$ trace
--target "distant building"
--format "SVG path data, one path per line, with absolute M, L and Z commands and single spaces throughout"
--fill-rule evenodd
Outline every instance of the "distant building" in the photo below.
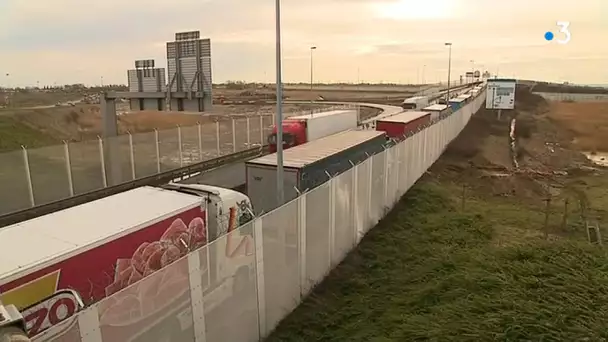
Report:
M 186 111 L 197 111 L 197 112 L 210 110 L 212 106 L 212 87 L 211 52 L 210 39 L 200 39 L 200 31 L 193 31 L 191 32 L 175 33 L 175 42 L 166 42 L 168 67 L 168 76 L 170 93 L 185 93 L 185 98 L 176 98 L 168 97 L 171 110 Z
M 165 94 L 160 94 L 166 92 L 166 85 L 165 68 L 154 68 L 154 60 L 139 60 L 135 62 L 135 69 L 127 70 L 128 82 L 128 91 L 136 93 L 149 93 L 151 94 L 137 98 L 130 99 L 130 108 L 132 111 L 143 110 L 166 110 L 166 98 Z M 153 93 L 157 93 L 157 97 L 149 97 Z
M 199 112 L 212 110 L 212 102 L 211 48 L 209 39 L 200 39 L 200 31 L 175 33 L 175 41 L 166 43 L 168 67 L 168 75 L 163 68 L 154 68 L 154 60 L 141 60 L 135 61 L 135 69 L 127 70 L 129 92 L 138 93 L 136 97 L 130 99 L 131 110 L 166 110 L 168 105 L 169 109 L 175 111 L 186 111 Z

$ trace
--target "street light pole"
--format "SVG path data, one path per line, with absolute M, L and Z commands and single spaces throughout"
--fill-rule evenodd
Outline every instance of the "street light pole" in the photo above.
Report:
M 451 73 L 451 61 L 452 47 L 452 43 L 449 42 L 444 45 L 449 47 L 449 54 L 448 73 L 448 81 L 447 96 L 446 103 L 449 102 L 450 96 L 450 91 Z
M 471 81 L 472 84 L 475 80 L 474 73 L 475 66 L 474 68 L 474 62 L 475 64 L 474 60 L 470 60 L 471 64 L 471 72 L 473 73 Z
M 283 205 L 284 201 L 284 197 L 283 148 L 283 128 L 282 123 L 283 119 L 282 108 L 282 72 L 281 41 L 281 19 L 280 0 L 275 0 L 276 16 L 276 117 L 275 122 L 277 130 L 276 138 L 277 154 L 277 178 L 276 176 L 277 184 L 277 201 L 279 206 Z
M 317 47 L 316 46 L 312 46 L 311 48 L 310 46 L 310 83 L 311 101 L 315 100 L 314 99 L 312 96 L 313 94 L 313 52 L 313 51 L 317 49 Z
M 426 84 L 425 79 L 425 74 L 426 64 L 423 65 L 422 76 L 422 83 L 425 84 Z

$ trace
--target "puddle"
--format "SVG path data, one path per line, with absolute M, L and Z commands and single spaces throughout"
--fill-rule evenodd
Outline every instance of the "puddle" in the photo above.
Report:
M 589 160 L 598 165 L 608 167 L 608 153 L 604 152 L 598 152 L 594 153 L 588 152 L 583 152 L 583 153 Z

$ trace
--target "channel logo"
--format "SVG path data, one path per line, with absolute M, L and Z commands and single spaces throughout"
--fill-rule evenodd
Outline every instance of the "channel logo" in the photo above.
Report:
M 551 31 L 547 31 L 544 35 L 545 40 L 547 41 L 551 41 L 556 40 L 555 41 L 560 44 L 567 44 L 571 39 L 571 34 L 569 29 L 570 23 L 571 22 L 563 21 L 557 21 L 556 24 L 559 28 L 558 34 L 559 33 L 563 34 L 564 38 L 555 40 L 556 35 Z

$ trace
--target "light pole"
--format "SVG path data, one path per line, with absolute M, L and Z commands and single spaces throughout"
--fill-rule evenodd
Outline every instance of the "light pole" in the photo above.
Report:
M 284 202 L 284 183 L 283 179 L 284 175 L 283 170 L 283 130 L 282 123 L 283 119 L 282 108 L 282 83 L 281 38 L 281 21 L 280 0 L 275 0 L 276 18 L 276 102 L 276 117 L 275 122 L 277 130 L 276 138 L 277 154 L 277 202 L 280 207 Z
M 311 48 L 310 46 L 310 83 L 311 101 L 313 101 L 314 100 L 313 95 L 313 51 L 317 49 L 317 47 L 316 46 L 312 46 Z
M 451 61 L 452 47 L 452 43 L 448 42 L 444 45 L 449 47 L 449 52 L 448 71 L 448 81 L 447 96 L 446 103 L 449 102 L 450 96 L 450 92 L 451 72 Z
M 422 84 L 426 84 L 425 81 L 425 74 L 426 64 L 423 65 L 422 76 Z
M 474 60 L 470 60 L 471 66 L 471 72 L 473 73 L 471 81 L 472 84 L 475 81 L 474 74 L 475 69 L 474 64 L 475 63 Z

